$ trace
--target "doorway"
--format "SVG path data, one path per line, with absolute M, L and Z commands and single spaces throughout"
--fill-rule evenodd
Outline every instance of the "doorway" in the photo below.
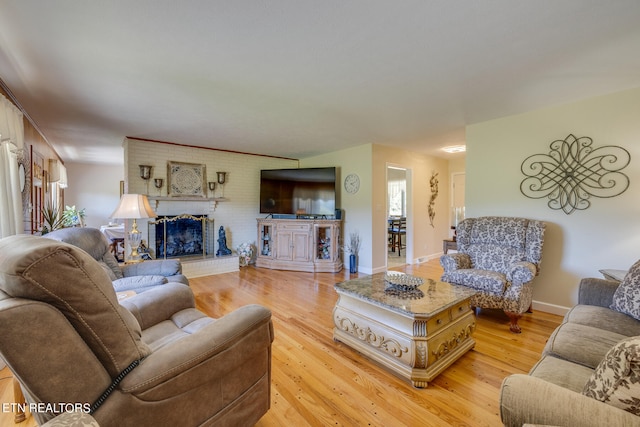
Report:
M 457 227 L 459 222 L 465 219 L 466 214 L 465 209 L 465 182 L 466 176 L 464 172 L 460 173 L 453 173 L 451 180 L 452 185 L 451 190 L 451 223 L 452 237 L 455 236 L 455 230 Z
M 409 259 L 407 255 L 411 253 L 411 246 L 412 240 L 410 231 L 411 229 L 410 170 L 403 167 L 392 165 L 387 165 L 386 194 L 387 209 L 386 214 L 387 224 L 387 241 L 388 239 L 386 259 L 387 268 L 395 267 L 405 265 Z

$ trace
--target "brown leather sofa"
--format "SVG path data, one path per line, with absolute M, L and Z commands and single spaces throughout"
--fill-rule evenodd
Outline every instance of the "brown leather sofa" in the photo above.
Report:
M 96 260 L 77 247 L 41 237 L 20 235 L 0 239 L 0 354 L 19 381 L 28 402 L 34 404 L 79 404 L 91 408 L 91 414 L 102 427 L 178 425 L 183 426 L 254 425 L 270 407 L 271 347 L 274 336 L 270 310 L 257 305 L 245 306 L 219 319 L 212 319 L 195 309 L 193 294 L 188 286 L 172 282 L 119 302 L 110 279 Z M 36 412 L 32 414 L 40 424 L 57 415 L 52 411 Z

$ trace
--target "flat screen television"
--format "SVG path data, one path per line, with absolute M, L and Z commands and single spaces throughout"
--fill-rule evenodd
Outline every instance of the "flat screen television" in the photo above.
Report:
M 336 167 L 325 167 L 323 168 L 309 168 L 289 169 L 261 170 L 260 195 L 260 213 L 305 216 L 335 215 L 335 203 L 336 193 L 335 189 Z

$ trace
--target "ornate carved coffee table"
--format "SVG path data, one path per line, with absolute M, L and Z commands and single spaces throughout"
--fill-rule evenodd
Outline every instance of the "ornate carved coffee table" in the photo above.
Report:
M 477 292 L 466 287 L 425 279 L 423 284 L 416 287 L 395 286 L 385 280 L 385 272 L 337 283 L 335 289 L 339 295 L 333 314 L 334 324 L 334 340 L 342 342 L 403 377 L 409 379 L 414 387 L 423 388 L 434 378 L 476 344 L 472 336 L 476 324 L 475 312 L 470 308 L 470 298 Z

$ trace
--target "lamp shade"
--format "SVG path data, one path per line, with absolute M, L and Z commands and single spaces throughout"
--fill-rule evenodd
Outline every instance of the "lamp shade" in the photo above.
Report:
M 64 165 L 60 165 L 60 175 L 59 186 L 62 188 L 66 188 L 68 187 L 68 183 L 67 172 L 66 168 Z
M 49 181 L 58 183 L 59 187 L 64 188 L 68 186 L 67 174 L 66 167 L 62 164 L 60 160 L 54 159 L 49 159 Z
M 146 195 L 136 194 L 123 194 L 119 204 L 115 211 L 110 216 L 110 218 L 117 219 L 128 219 L 151 218 L 155 218 L 157 215 L 151 207 Z

